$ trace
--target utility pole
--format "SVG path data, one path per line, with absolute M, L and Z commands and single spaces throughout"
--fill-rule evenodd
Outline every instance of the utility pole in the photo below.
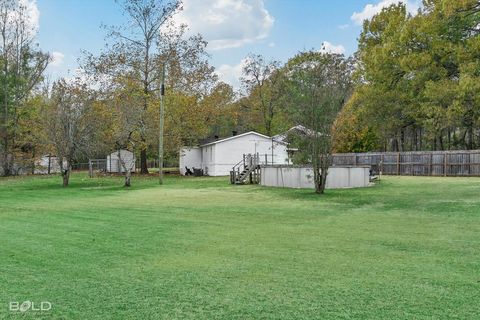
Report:
M 160 92 L 160 101 L 159 124 L 159 153 L 158 157 L 159 163 L 159 184 L 162 185 L 163 183 L 163 164 L 164 142 L 164 106 L 165 84 L 165 70 L 167 64 L 163 63 L 162 68 L 162 72 Z

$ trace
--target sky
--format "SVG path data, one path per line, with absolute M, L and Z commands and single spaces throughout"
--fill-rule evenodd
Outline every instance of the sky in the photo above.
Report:
M 300 51 L 310 49 L 341 53 L 352 55 L 357 48 L 357 39 L 360 33 L 363 20 L 369 19 L 383 8 L 394 3 L 405 2 L 409 11 L 414 12 L 418 9 L 420 0 L 183 0 L 183 10 L 174 17 L 175 21 L 188 24 L 191 33 L 201 33 L 208 42 L 207 50 L 210 55 L 210 62 L 216 69 L 220 79 L 238 88 L 243 62 L 246 56 L 251 53 L 263 55 L 267 58 L 285 62 Z M 52 79 L 73 76 L 78 67 L 78 59 L 81 59 L 83 50 L 96 54 L 105 46 L 105 32 L 100 25 L 122 25 L 126 20 L 115 0 L 20 0 L 28 3 L 32 17 L 32 22 L 38 27 L 38 35 L 37 39 L 42 50 L 50 52 L 54 59 L 48 69 L 48 73 Z

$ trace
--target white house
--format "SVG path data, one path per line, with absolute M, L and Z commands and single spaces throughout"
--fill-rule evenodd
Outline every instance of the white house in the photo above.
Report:
M 190 169 L 194 168 L 203 169 L 204 174 L 211 176 L 228 176 L 233 167 L 242 160 L 244 154 L 259 154 L 261 163 L 276 164 L 288 164 L 287 143 L 277 141 L 271 137 L 253 131 L 242 134 L 236 135 L 226 138 L 217 140 L 194 147 L 185 147 L 180 150 L 180 155 L 179 168 L 182 175 L 186 174 L 186 167 Z
M 120 159 L 124 162 L 127 169 L 130 168 L 131 172 L 135 172 L 135 163 L 136 159 L 133 153 L 127 150 L 123 150 L 116 151 L 107 156 L 106 171 L 110 173 L 124 173 L 125 171 L 120 161 Z
M 273 139 L 276 141 L 281 141 L 287 143 L 289 139 L 289 135 L 293 134 L 297 135 L 306 136 L 314 136 L 316 132 L 302 125 L 297 125 L 293 127 L 292 127 L 288 130 L 280 134 L 274 136 Z M 317 136 L 322 134 L 317 132 Z

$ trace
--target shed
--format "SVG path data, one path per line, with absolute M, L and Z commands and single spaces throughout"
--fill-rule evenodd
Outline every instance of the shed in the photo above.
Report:
M 53 155 L 43 155 L 42 157 L 35 162 L 35 166 L 34 173 L 37 174 L 48 174 L 59 173 L 61 172 L 60 165 L 58 157 L 57 157 Z
M 180 157 L 179 166 L 180 172 L 183 176 L 186 171 L 185 167 L 192 168 L 202 169 L 206 175 L 213 176 L 228 176 L 234 165 L 242 161 L 244 154 L 259 154 L 261 163 L 264 164 L 288 164 L 287 144 L 278 140 L 277 142 L 274 138 L 252 131 L 245 133 L 231 136 L 223 139 L 219 139 L 193 147 L 183 147 L 180 151 Z
M 114 152 L 107 156 L 106 165 L 106 171 L 110 173 L 124 173 L 125 171 L 120 161 L 120 157 L 123 162 L 124 162 L 127 169 L 130 168 L 131 172 L 135 172 L 135 163 L 136 159 L 133 153 L 127 150 L 122 149 Z

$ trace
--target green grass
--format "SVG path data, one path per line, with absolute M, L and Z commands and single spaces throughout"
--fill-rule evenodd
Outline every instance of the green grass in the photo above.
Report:
M 63 190 L 60 177 L 33 177 L 0 179 L 0 319 L 340 319 L 480 319 L 480 178 L 438 178 L 386 177 L 373 188 L 329 191 L 323 198 L 308 190 L 273 189 L 256 186 L 230 186 L 225 178 L 188 178 L 168 177 L 164 186 L 158 186 L 156 178 L 134 178 L 132 189 L 123 189 L 120 177 L 91 179 L 79 174 L 72 176 L 71 187 Z M 54 307 L 48 312 L 28 311 L 22 314 L 8 311 L 9 301 L 50 301 Z

